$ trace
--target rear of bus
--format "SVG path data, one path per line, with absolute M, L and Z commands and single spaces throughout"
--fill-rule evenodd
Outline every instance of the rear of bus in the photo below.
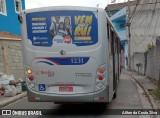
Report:
M 26 81 L 27 85 L 28 99 L 31 102 L 39 102 L 43 101 L 54 102 L 109 102 L 109 85 L 108 79 L 109 75 L 107 67 L 107 55 L 108 55 L 106 38 L 107 40 L 105 11 L 101 9 L 94 8 L 80 7 L 75 7 L 54 7 L 38 9 L 34 9 L 23 11 L 22 16 L 22 24 L 21 24 L 23 40 L 22 42 Z

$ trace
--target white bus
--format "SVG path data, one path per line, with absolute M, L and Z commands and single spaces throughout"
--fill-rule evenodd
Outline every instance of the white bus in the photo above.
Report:
M 114 29 L 111 22 L 109 20 L 105 10 L 99 8 L 66 6 L 64 7 L 50 7 L 33 9 L 25 10 L 20 14 L 19 19 L 21 24 L 22 34 L 23 39 L 22 42 L 22 47 L 25 70 L 25 74 L 27 86 L 28 100 L 31 102 L 53 102 L 57 103 L 70 102 L 95 102 L 106 103 L 111 101 L 116 95 L 117 85 L 120 73 L 120 40 L 118 35 Z

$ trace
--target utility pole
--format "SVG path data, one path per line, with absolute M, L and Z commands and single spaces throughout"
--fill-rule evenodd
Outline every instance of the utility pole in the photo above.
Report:
M 131 68 L 131 52 L 130 54 L 131 47 L 130 42 L 131 44 L 131 39 L 130 26 L 130 16 L 131 18 L 130 14 L 131 10 L 130 12 L 130 0 L 128 0 L 128 17 L 127 21 L 128 33 L 128 69 L 130 72 Z

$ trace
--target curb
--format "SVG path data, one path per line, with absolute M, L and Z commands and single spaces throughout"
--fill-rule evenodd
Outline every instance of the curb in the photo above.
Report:
M 7 99 L 0 101 L 0 108 L 4 107 L 5 106 L 18 100 L 26 96 L 27 94 L 27 92 L 22 92 L 22 93 L 17 95 L 13 97 L 8 97 Z
M 124 72 L 133 78 L 140 87 L 144 90 L 145 94 L 147 97 L 152 108 L 153 109 L 158 109 L 158 108 L 155 102 L 154 103 L 154 98 L 150 95 L 148 91 L 141 83 L 142 82 L 140 82 L 131 74 Z
M 152 109 L 153 109 L 154 112 L 156 108 L 157 110 L 158 108 L 155 102 L 153 97 L 149 94 L 148 90 L 141 84 L 141 82 L 136 79 L 133 75 L 134 74 L 132 74 L 125 72 L 124 73 L 128 75 L 140 86 L 143 90 L 146 96 L 147 97 Z M 150 115 L 150 118 L 157 118 L 157 115 Z

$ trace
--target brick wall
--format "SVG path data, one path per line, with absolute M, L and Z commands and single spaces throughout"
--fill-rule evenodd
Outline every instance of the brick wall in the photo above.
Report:
M 22 55 L 21 48 L 21 40 L 19 39 L 6 39 L 8 38 L 4 39 L 0 38 L 0 72 L 6 73 L 8 75 L 12 74 L 15 78 L 24 78 L 23 65 Z

